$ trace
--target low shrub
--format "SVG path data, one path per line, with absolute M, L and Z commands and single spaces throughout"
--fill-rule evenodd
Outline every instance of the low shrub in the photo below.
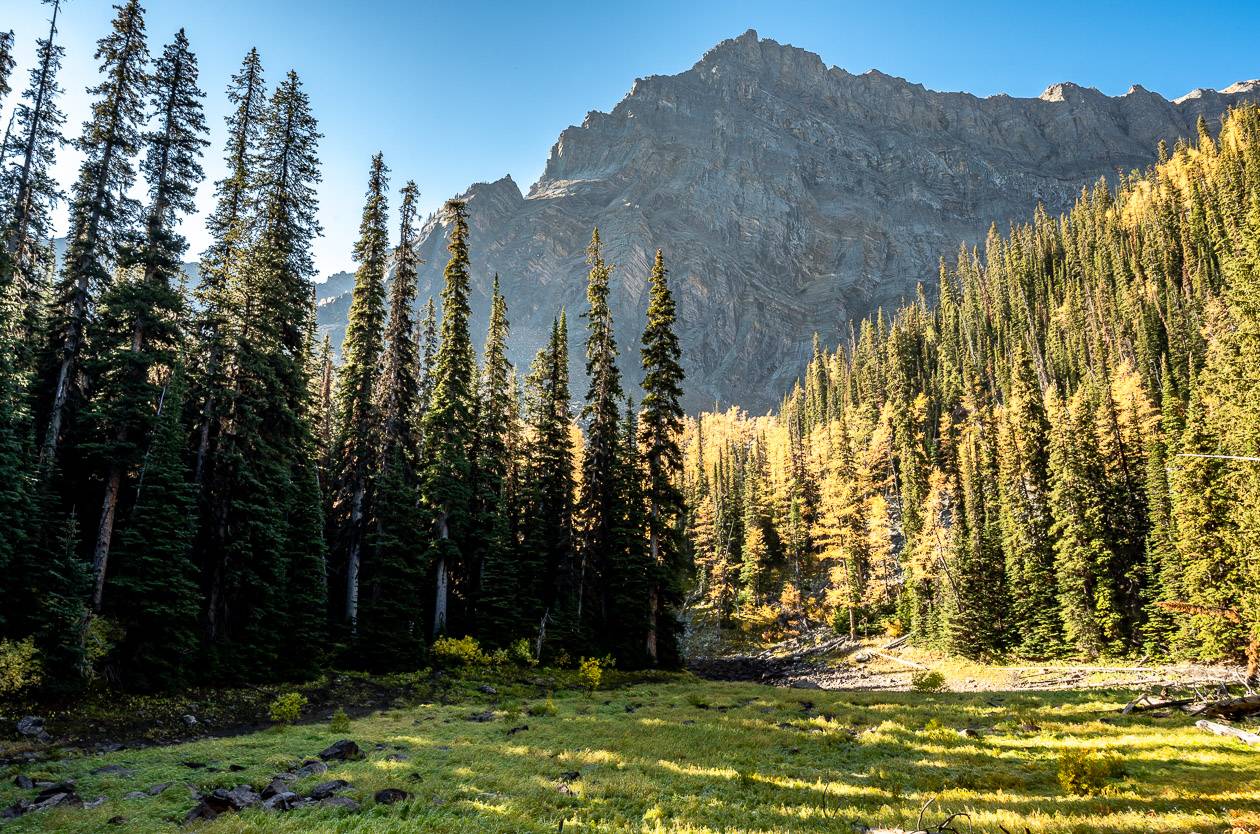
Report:
M 37 650 L 31 637 L 20 641 L 0 640 L 0 700 L 12 697 L 23 691 L 39 684 L 42 677 L 42 668 Z
M 308 705 L 307 697 L 295 692 L 289 692 L 278 696 L 269 704 L 269 715 L 271 720 L 278 724 L 292 724 L 300 718 L 302 710 Z
M 528 708 L 527 711 L 530 716 L 536 717 L 553 716 L 557 714 L 557 709 L 551 696 L 549 694 L 545 701 L 531 703 Z
M 1123 775 L 1123 760 L 1115 753 L 1102 753 L 1084 748 L 1068 748 L 1061 753 L 1058 762 L 1058 780 L 1065 793 L 1077 796 L 1093 796 L 1103 793 L 1109 780 Z
M 926 670 L 913 673 L 911 680 L 911 687 L 914 691 L 928 693 L 944 691 L 946 687 L 944 675 L 938 671 L 932 670 Z
M 488 665 L 491 659 L 481 648 L 477 640 L 472 635 L 459 638 L 441 637 L 434 641 L 430 650 L 431 657 L 439 665 L 448 667 L 467 666 L 481 666 Z
M 587 689 L 588 693 L 598 689 L 602 681 L 605 670 L 614 666 L 611 656 L 603 658 L 583 658 L 579 663 L 577 674 L 580 685 Z
M 350 728 L 350 718 L 343 708 L 339 707 L 331 717 L 329 725 L 330 731 L 337 734 L 344 734 L 348 732 Z
M 512 643 L 507 650 L 509 657 L 514 664 L 525 668 L 529 668 L 537 666 L 539 660 L 534 656 L 529 640 L 522 638 Z

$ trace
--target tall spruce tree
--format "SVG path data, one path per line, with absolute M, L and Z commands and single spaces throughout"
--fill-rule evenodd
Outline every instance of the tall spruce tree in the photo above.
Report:
M 368 668 L 395 670 L 416 668 L 427 631 L 422 616 L 426 573 L 424 520 L 418 504 L 420 452 L 417 406 L 420 370 L 416 344 L 416 324 L 413 316 L 419 260 L 414 249 L 417 188 L 411 181 L 402 189 L 400 236 L 394 259 L 394 272 L 389 291 L 389 312 L 381 374 L 377 384 L 380 436 L 379 465 L 375 477 L 373 516 L 366 549 L 368 554 L 361 576 L 361 595 L 356 656 Z
M 581 649 L 577 642 L 577 575 L 574 522 L 575 473 L 571 415 L 567 319 L 563 310 L 553 324 L 548 342 L 535 357 L 525 382 L 525 411 L 529 430 L 525 448 L 525 462 L 521 553 L 517 567 L 517 577 L 521 591 L 519 613 L 528 632 L 535 635 L 535 650 L 538 655 Z
M 670 667 L 677 667 L 682 660 L 677 643 L 681 630 L 678 612 L 682 605 L 686 565 L 683 525 L 686 514 L 681 484 L 683 464 L 680 442 L 683 428 L 681 351 L 676 332 L 676 305 L 670 289 L 662 252 L 658 248 L 651 275 L 646 327 L 642 339 L 641 357 L 644 370 L 642 413 L 640 426 L 645 468 L 649 554 L 655 574 L 655 582 L 648 601 L 651 619 L 647 652 L 652 661 Z
M 388 171 L 379 152 L 372 157 L 366 201 L 353 254 L 358 264 L 343 349 L 344 361 L 338 375 L 337 404 L 337 498 L 333 507 L 338 528 L 336 542 L 339 562 L 344 568 L 344 602 L 340 615 L 353 634 L 358 611 L 360 561 L 371 513 L 373 474 L 377 467 L 378 438 L 380 425 L 376 389 L 383 346 L 385 319 L 385 276 L 388 266 L 389 246 L 387 220 Z
M 199 160 L 206 141 L 197 63 L 182 28 L 157 62 L 150 82 L 152 106 L 157 128 L 143 137 L 148 151 L 142 167 L 150 192 L 143 241 L 122 251 L 121 261 L 126 277 L 114 283 L 102 296 L 100 325 L 95 329 L 86 365 L 103 393 L 89 404 L 86 415 L 95 435 L 89 449 L 104 473 L 104 491 L 93 551 L 93 610 L 101 610 L 109 553 L 125 473 L 136 470 L 152 433 L 161 391 L 157 380 L 169 375 L 181 346 L 184 313 L 181 262 L 187 244 L 175 229 L 181 216 L 194 208 L 195 188 L 203 175 Z
M 191 552 L 195 502 L 183 455 L 185 438 L 182 411 L 186 383 L 180 359 L 166 373 L 136 489 L 136 496 L 114 549 L 107 612 L 121 625 L 123 637 L 117 650 L 121 678 L 130 689 L 153 689 L 177 687 L 193 682 L 191 659 L 198 656 L 199 636 L 197 627 L 200 599 L 198 576 Z
M 581 415 L 585 429 L 577 514 L 579 570 L 578 587 L 579 621 L 585 627 L 606 634 L 614 633 L 622 613 L 611 607 L 610 589 L 605 583 L 617 557 L 614 530 L 624 511 L 621 500 L 621 403 L 623 396 L 611 310 L 608 303 L 611 267 L 604 261 L 599 233 L 595 229 L 587 250 L 590 267 L 587 290 L 589 309 L 584 315 L 587 321 L 586 370 L 589 385 Z
M 240 329 L 233 334 L 226 362 L 228 401 L 215 413 L 219 426 L 204 481 L 203 518 L 198 550 L 206 579 L 206 631 L 217 652 L 222 672 L 241 678 L 279 675 L 275 660 L 284 649 L 273 637 L 282 632 L 288 642 L 308 644 L 298 660 L 318 657 L 310 647 L 321 645 L 323 616 L 310 618 L 312 604 L 323 610 L 323 533 L 317 483 L 309 461 L 311 442 L 308 369 L 309 323 L 313 310 L 311 242 L 319 232 L 315 186 L 320 179 L 317 146 L 320 134 L 297 73 L 290 72 L 273 93 L 260 143 L 257 168 L 260 203 L 258 227 L 242 271 Z M 306 590 L 301 596 L 285 589 L 300 583 Z M 301 628 L 289 627 L 299 613 Z
M 213 432 L 220 424 L 217 411 L 229 394 L 225 366 L 234 333 L 240 333 L 239 314 L 246 304 L 243 292 L 245 256 L 256 224 L 259 198 L 258 157 L 267 115 L 267 100 L 262 65 L 256 49 L 251 49 L 228 84 L 227 97 L 233 108 L 225 120 L 229 134 L 224 151 L 227 174 L 216 183 L 216 206 L 205 222 L 212 243 L 199 259 L 200 282 L 195 292 L 201 308 L 197 318 L 199 350 L 194 383 L 194 400 L 197 410 L 194 480 L 200 487 L 205 479 L 207 459 L 214 439 Z
M 471 521 L 471 455 L 476 428 L 475 389 L 475 359 L 469 332 L 469 261 L 467 216 L 464 202 L 450 199 L 444 207 L 450 227 L 448 249 L 450 257 L 444 271 L 440 341 L 431 372 L 432 392 L 424 414 L 425 469 L 423 477 L 423 501 L 433 525 L 432 563 L 435 571 L 435 595 L 432 633 L 439 634 L 450 628 L 452 586 L 457 594 L 467 593 L 467 535 Z
M 66 119 L 56 102 L 62 91 L 56 80 L 65 48 L 54 42 L 60 0 L 51 0 L 52 12 L 48 36 L 37 41 L 36 64 L 30 71 L 28 86 L 13 112 L 13 126 L 0 150 L 0 217 L 4 218 L 0 236 L 3 241 L 3 254 L 0 258 L 0 294 L 12 296 L 17 315 L 10 324 L 21 334 L 18 344 L 24 365 L 30 361 L 30 352 L 34 349 L 46 291 L 45 278 L 53 265 L 53 253 L 45 243 L 51 235 L 52 223 L 51 213 L 62 195 L 51 171 L 57 151 L 64 142 L 61 131 Z
M 97 98 L 76 146 L 85 156 L 70 204 L 70 224 L 64 265 L 53 295 L 49 338 L 43 363 L 41 465 L 46 473 L 56 464 L 63 432 L 68 424 L 67 413 L 76 410 L 83 398 L 82 360 L 86 331 L 96 298 L 110 280 L 110 269 L 128 238 L 138 211 L 136 201 L 127 195 L 136 177 L 132 160 L 141 145 L 140 127 L 145 118 L 145 101 L 149 91 L 148 56 L 143 12 L 138 0 L 129 0 L 117 6 L 111 33 L 98 42 L 95 58 L 100 62 L 101 83 L 88 91 Z
M 506 355 L 509 330 L 506 305 L 496 274 L 492 287 L 490 321 L 484 349 L 480 381 L 474 508 L 478 533 L 474 559 L 480 567 L 479 608 L 476 619 L 477 630 L 493 644 L 504 645 L 523 634 L 527 624 L 520 619 L 518 553 L 511 539 L 513 526 L 509 506 L 508 484 L 511 468 L 511 439 L 517 417 L 512 370 Z

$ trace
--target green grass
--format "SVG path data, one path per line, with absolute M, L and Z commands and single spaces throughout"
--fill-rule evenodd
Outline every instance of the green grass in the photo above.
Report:
M 1186 718 L 1120 717 L 1115 710 L 1131 696 L 1126 692 L 925 694 L 803 691 L 682 679 L 593 693 L 556 692 L 554 714 L 531 714 L 532 694 L 397 709 L 354 720 L 347 734 L 369 752 L 368 760 L 332 766 L 327 775 L 298 784 L 304 789 L 323 779 L 346 778 L 364 808 L 358 813 L 311 808 L 278 815 L 254 810 L 193 827 L 208 832 L 339 832 L 556 832 L 564 820 L 564 832 L 849 832 L 858 826 L 913 828 L 921 806 L 934 797 L 924 825 L 953 812 L 969 812 L 975 831 L 1088 832 L 1212 832 L 1253 825 L 1260 819 L 1260 754 L 1233 741 L 1203 734 Z M 248 782 L 260 787 L 273 775 L 339 738 L 323 724 L 308 724 L 222 739 L 47 762 L 25 768 L 33 776 L 76 779 L 82 798 L 109 797 L 99 808 L 38 811 L 2 826 L 5 832 L 153 832 L 178 830 L 194 801 L 186 784 L 202 789 Z M 1066 796 L 1057 779 L 1060 754 L 1075 746 L 1116 753 L 1124 769 L 1094 797 Z M 411 800 L 392 806 L 373 805 L 373 792 L 392 785 L 412 792 Z M 123 793 L 168 780 L 176 784 L 157 798 L 124 800 Z M 31 793 L 13 787 L 11 767 L 0 790 L 3 806 Z M 135 769 L 133 778 L 89 774 L 107 763 Z M 479 724 L 466 718 L 490 707 L 497 720 Z M 184 760 L 207 761 L 221 772 L 187 769 Z M 566 770 L 581 775 L 560 789 Z M 387 755 L 400 752 L 410 760 L 389 762 Z M 509 736 L 508 729 L 525 724 L 530 728 Z M 979 731 L 979 737 L 962 736 L 964 727 Z

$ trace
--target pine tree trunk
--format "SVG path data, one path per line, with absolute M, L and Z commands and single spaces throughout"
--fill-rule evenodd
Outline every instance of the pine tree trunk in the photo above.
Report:
M 121 467 L 114 463 L 110 469 L 106 483 L 98 532 L 93 558 L 93 582 L 92 611 L 99 614 L 101 610 L 108 557 L 122 477 Z
M 448 580 L 445 556 L 445 545 L 449 538 L 447 511 L 444 509 L 439 518 L 438 525 L 438 531 L 439 545 L 442 549 L 442 554 L 439 558 L 437 566 L 436 583 L 436 591 L 433 633 L 435 637 L 440 635 L 445 631 L 447 622 L 448 590 Z
M 653 663 L 657 661 L 657 636 L 659 621 L 659 590 L 654 580 L 649 595 L 649 624 L 647 636 L 647 652 Z M 652 565 L 658 570 L 660 569 L 660 542 L 658 528 L 659 510 L 657 502 L 654 498 L 651 503 L 650 514 L 651 518 L 649 540 L 650 553 Z
M 359 575 L 361 550 L 360 531 L 362 521 L 364 497 L 364 489 L 361 479 L 353 494 L 350 522 L 351 539 L 347 555 L 347 564 L 345 618 L 353 636 L 356 630 L 359 589 Z

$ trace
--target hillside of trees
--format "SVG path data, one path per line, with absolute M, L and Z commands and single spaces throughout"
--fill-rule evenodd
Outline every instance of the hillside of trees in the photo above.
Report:
M 269 85 L 258 52 L 251 51 L 229 83 L 225 177 L 217 183 L 195 300 L 182 284 L 180 219 L 191 212 L 207 135 L 196 57 L 182 30 L 151 57 L 141 5 L 125 0 L 95 53 L 101 69 L 90 116 L 74 144 L 85 156 L 76 184 L 64 195 L 50 170 L 66 137 L 58 83 L 57 0 L 0 157 L 0 645 L 9 658 L 33 659 L 46 686 L 70 691 L 95 680 L 144 691 L 196 683 L 298 679 L 334 665 L 377 671 L 418 669 L 435 635 L 473 635 L 490 648 L 521 643 L 546 662 L 609 655 L 622 667 L 676 666 L 684 568 L 679 354 L 666 267 L 659 251 L 652 274 L 648 323 L 641 340 L 643 401 L 629 402 L 616 363 L 619 348 L 607 302 L 610 275 L 597 230 L 590 241 L 585 395 L 576 409 L 570 393 L 567 314 L 558 309 L 552 337 L 523 376 L 506 362 L 510 306 L 496 290 L 489 331 L 478 355 L 469 328 L 469 253 L 464 206 L 448 202 L 449 254 L 442 297 L 417 316 L 415 241 L 418 188 L 402 186 L 397 219 L 391 223 L 389 170 L 379 154 L 371 160 L 357 244 L 353 303 L 339 367 L 315 330 L 312 243 L 316 235 L 319 126 L 295 71 Z M 63 198 L 70 207 L 69 244 L 61 267 L 53 256 L 51 212 Z M 0 39 L 0 105 L 12 91 L 11 32 Z
M 807 372 L 776 414 L 753 418 L 736 409 L 702 415 L 687 426 L 685 488 L 697 575 L 693 596 L 697 624 L 774 637 L 826 622 L 852 635 L 910 634 L 919 643 L 974 657 L 1140 656 L 1225 661 L 1248 658 L 1253 680 L 1260 651 L 1260 193 L 1260 110 L 1250 106 L 1230 113 L 1215 139 L 1201 121 L 1196 142 L 1161 149 L 1158 166 L 1082 193 L 1073 211 L 1057 219 L 1040 212 L 1004 236 L 992 229 L 982 250 L 963 248 L 950 265 L 942 260 L 938 285 L 895 312 L 860 322 L 834 353 L 817 346 Z

